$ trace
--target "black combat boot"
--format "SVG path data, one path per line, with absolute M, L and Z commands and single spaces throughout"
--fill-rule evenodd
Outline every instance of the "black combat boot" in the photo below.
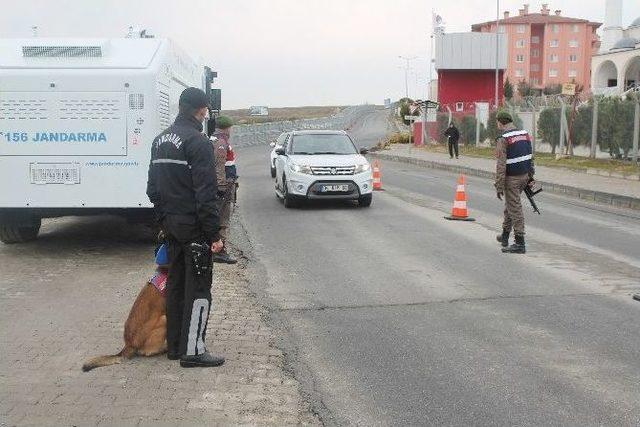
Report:
M 502 248 L 502 252 L 505 253 L 513 253 L 522 254 L 526 253 L 526 249 L 525 244 L 524 235 L 517 235 L 516 233 L 515 238 L 515 243 L 512 245 L 508 247 Z
M 194 367 L 214 367 L 222 365 L 225 361 L 225 358 L 220 356 L 212 355 L 207 351 L 203 353 L 198 355 L 189 356 L 183 355 L 180 359 L 180 363 L 181 367 L 189 368 Z
M 223 249 L 222 251 L 218 253 L 214 253 L 212 259 L 214 263 L 237 264 L 237 259 L 233 258 Z
M 509 245 L 508 244 L 510 233 L 509 231 L 503 230 L 502 234 L 498 234 L 496 237 L 497 241 L 501 243 L 502 247 L 506 247 Z

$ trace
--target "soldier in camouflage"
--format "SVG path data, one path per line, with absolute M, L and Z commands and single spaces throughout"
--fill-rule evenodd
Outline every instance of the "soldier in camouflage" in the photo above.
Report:
M 521 194 L 533 179 L 534 169 L 531 139 L 527 131 L 519 129 L 513 124 L 512 116 L 507 112 L 501 111 L 496 114 L 497 126 L 501 135 L 497 140 L 496 153 L 497 161 L 495 186 L 498 199 L 502 200 L 504 195 L 505 206 L 502 233 L 496 237 L 503 247 L 501 252 L 510 253 L 526 253 L 524 236 L 525 232 L 524 216 L 522 211 Z M 509 236 L 512 228 L 515 236 L 515 244 L 508 246 Z
M 222 251 L 213 255 L 213 262 L 234 264 L 238 261 L 231 257 L 227 251 L 228 230 L 231 212 L 231 205 L 235 198 L 236 184 L 237 176 L 235 172 L 235 154 L 229 143 L 231 126 L 233 126 L 233 121 L 228 117 L 224 116 L 220 116 L 215 119 L 216 129 L 210 138 L 214 148 L 215 158 L 215 165 L 218 193 L 218 208 L 220 215 L 220 228 L 219 232 L 223 242 L 224 246 Z

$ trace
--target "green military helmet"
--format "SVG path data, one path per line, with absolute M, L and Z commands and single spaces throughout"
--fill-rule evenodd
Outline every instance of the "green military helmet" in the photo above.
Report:
M 512 116 L 508 111 L 504 110 L 501 110 L 497 112 L 496 116 L 496 120 L 498 120 L 502 122 L 513 122 L 513 120 Z
M 216 128 L 221 129 L 226 129 L 231 127 L 234 125 L 233 121 L 230 117 L 226 116 L 218 116 L 216 119 Z

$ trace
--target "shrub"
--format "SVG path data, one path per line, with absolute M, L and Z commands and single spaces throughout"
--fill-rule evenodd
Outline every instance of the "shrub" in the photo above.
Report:
M 504 83 L 504 95 L 505 99 L 510 100 L 513 98 L 514 94 L 514 87 L 513 85 L 510 81 L 508 77 L 507 77 Z
M 475 116 L 467 115 L 468 116 L 463 116 L 458 127 L 461 137 L 461 141 L 466 145 L 475 145 L 476 135 L 476 121 Z

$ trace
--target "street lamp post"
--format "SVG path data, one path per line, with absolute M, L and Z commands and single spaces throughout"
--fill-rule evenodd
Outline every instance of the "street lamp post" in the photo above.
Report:
M 409 97 L 408 82 L 408 71 L 410 68 L 410 61 L 417 59 L 417 56 L 411 56 L 409 57 L 400 55 L 399 58 L 404 60 L 406 61 L 405 72 L 405 96 L 408 100 Z

